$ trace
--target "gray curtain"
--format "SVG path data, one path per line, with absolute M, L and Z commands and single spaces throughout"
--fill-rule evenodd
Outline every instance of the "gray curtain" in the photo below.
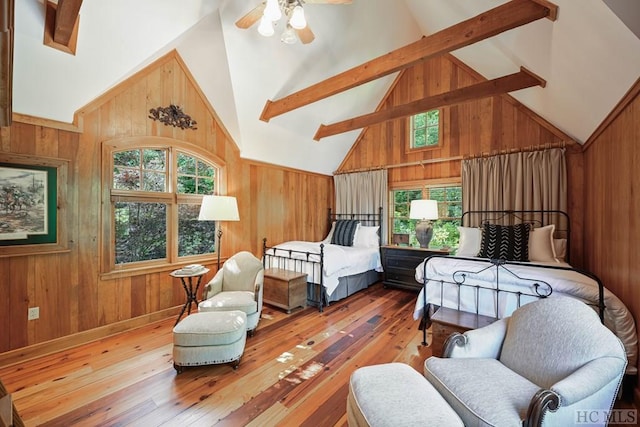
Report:
M 504 154 L 463 160 L 462 165 L 463 211 L 480 210 L 559 210 L 567 212 L 567 181 L 565 151 L 564 147 L 544 150 Z M 473 218 L 470 223 L 464 225 L 476 225 Z
M 387 218 L 388 180 L 388 174 L 386 169 L 353 173 L 334 175 L 334 179 L 336 200 L 336 213 L 356 213 L 360 214 L 377 213 L 380 206 L 383 208 L 383 225 Z M 386 243 L 386 229 L 383 233 L 384 225 L 381 229 L 382 243 Z

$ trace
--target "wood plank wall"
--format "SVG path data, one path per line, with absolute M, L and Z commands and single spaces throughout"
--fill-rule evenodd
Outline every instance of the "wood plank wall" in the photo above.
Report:
M 333 182 L 332 177 L 240 159 L 238 149 L 200 92 L 178 54 L 174 51 L 83 108 L 77 115 L 80 133 L 37 124 L 14 122 L 12 126 L 0 129 L 0 152 L 59 158 L 69 161 L 68 215 L 65 219 L 69 236 L 69 252 L 60 254 L 16 256 L 0 258 L 1 293 L 0 304 L 0 324 L 5 325 L 0 336 L 0 353 L 19 349 L 19 354 L 29 354 L 24 348 L 64 337 L 77 336 L 79 341 L 104 335 L 169 314 L 184 302 L 183 289 L 167 274 L 176 267 L 149 274 L 102 279 L 99 272 L 100 216 L 100 175 L 101 141 L 132 136 L 158 136 L 178 139 L 204 149 L 226 162 L 227 194 L 237 196 L 241 221 L 224 223 L 223 259 L 240 250 L 247 250 L 261 257 L 263 236 L 272 244 L 295 239 L 321 240 L 327 231 L 326 208 L 333 205 Z M 172 104 L 178 105 L 198 123 L 198 130 L 182 130 L 148 119 L 149 109 Z M 40 319 L 27 322 L 27 308 L 40 306 Z M 215 259 L 209 267 L 215 270 Z
M 390 186 L 403 182 L 461 177 L 461 160 L 411 165 L 421 161 L 492 153 L 548 144 L 565 144 L 567 149 L 568 171 L 569 212 L 574 230 L 582 229 L 582 200 L 583 162 L 581 148 L 573 139 L 541 118 L 507 94 L 446 107 L 442 110 L 443 142 L 439 148 L 408 152 L 408 125 L 405 119 L 394 120 L 370 127 L 362 132 L 359 140 L 345 158 L 337 172 L 409 164 L 405 167 L 391 167 L 388 172 Z M 474 84 L 485 79 L 451 55 L 444 55 L 408 69 L 399 77 L 393 90 L 379 108 L 383 109 Z M 577 232 L 572 237 L 572 263 L 577 266 L 583 266 L 581 240 Z M 545 90 L 540 87 L 528 90 Z
M 636 319 L 636 326 L 640 327 L 640 175 L 640 98 L 640 79 L 631 92 L 636 94 L 626 104 L 610 123 L 588 146 L 585 152 L 585 200 L 585 216 L 584 243 L 586 263 L 591 271 L 598 275 L 609 289 L 625 303 Z M 636 390 L 636 401 L 640 401 L 640 391 Z

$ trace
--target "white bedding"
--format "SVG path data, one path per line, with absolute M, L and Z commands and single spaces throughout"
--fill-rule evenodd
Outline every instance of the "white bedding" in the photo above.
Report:
M 517 307 L 517 296 L 500 292 L 497 303 L 495 295 L 496 271 L 498 271 L 501 290 L 519 290 L 524 293 L 536 294 L 532 284 L 524 284 L 515 275 L 524 278 L 529 278 L 547 282 L 553 289 L 550 298 L 555 294 L 564 294 L 591 303 L 598 302 L 598 286 L 596 281 L 574 270 L 558 270 L 536 268 L 529 263 L 510 264 L 505 266 L 510 272 L 503 269 L 490 268 L 477 275 L 467 275 L 466 282 L 481 283 L 486 290 L 477 291 L 473 288 L 462 287 L 458 291 L 458 286 L 439 282 L 445 280 L 451 282 L 452 273 L 461 270 L 474 272 L 491 265 L 487 260 L 467 260 L 450 257 L 437 257 L 428 260 L 426 275 L 429 279 L 427 286 L 427 303 L 452 308 L 458 308 L 458 292 L 460 292 L 460 311 L 476 312 L 476 303 L 479 314 L 499 318 L 509 316 Z M 624 344 L 628 359 L 628 373 L 634 373 L 638 371 L 636 367 L 638 344 L 634 320 L 628 309 L 615 295 L 605 288 L 604 293 L 605 315 L 604 324 L 617 335 Z M 422 315 L 424 304 L 424 287 L 415 304 L 414 319 L 419 319 Z M 415 278 L 419 283 L 423 283 L 425 260 L 416 269 Z M 536 298 L 521 296 L 520 305 L 536 300 Z M 557 266 L 570 267 L 567 263 L 536 263 Z M 541 284 L 540 292 L 545 294 L 544 285 Z
M 382 271 L 379 247 L 350 247 L 324 243 L 324 259 L 322 277 L 327 295 L 331 296 L 337 287 L 339 278 L 365 272 L 371 270 Z M 279 256 L 289 257 L 288 250 L 292 250 L 310 253 L 309 260 L 319 262 L 320 258 L 320 242 L 291 241 L 277 245 L 273 248 L 267 250 L 267 254 Z M 320 283 L 320 277 L 319 264 L 303 262 L 288 261 L 288 265 L 279 265 L 279 267 L 307 273 L 309 282 Z M 307 255 L 293 252 L 290 257 L 302 261 L 307 261 Z

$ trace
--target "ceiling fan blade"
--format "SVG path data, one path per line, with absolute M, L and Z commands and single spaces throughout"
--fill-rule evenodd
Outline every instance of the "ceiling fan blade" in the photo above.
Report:
M 304 0 L 304 3 L 311 4 L 351 4 L 353 0 Z
M 249 28 L 254 24 L 261 19 L 265 8 L 265 3 L 263 2 L 238 20 L 235 24 L 238 28 L 245 29 Z
M 297 35 L 302 43 L 305 44 L 311 43 L 315 38 L 315 37 L 308 25 L 304 28 L 299 30 L 296 30 Z

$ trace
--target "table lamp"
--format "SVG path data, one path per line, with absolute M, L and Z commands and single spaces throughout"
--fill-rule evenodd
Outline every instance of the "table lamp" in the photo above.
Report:
M 438 208 L 436 200 L 411 200 L 409 219 L 418 219 L 419 221 L 415 227 L 416 236 L 421 248 L 428 248 L 430 242 L 433 235 L 433 228 L 430 220 L 438 220 Z
M 236 198 L 231 196 L 205 195 L 203 197 L 198 219 L 199 220 L 216 221 L 218 228 L 217 234 L 218 244 L 216 248 L 217 256 L 217 268 L 220 269 L 220 259 L 222 231 L 220 222 L 225 221 L 239 221 L 239 215 Z

